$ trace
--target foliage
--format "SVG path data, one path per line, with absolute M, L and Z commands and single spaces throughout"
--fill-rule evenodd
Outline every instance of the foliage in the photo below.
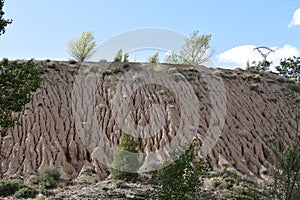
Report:
M 173 51 L 172 51 L 168 53 L 167 53 L 165 57 L 165 63 L 176 64 L 178 64 L 183 63 L 182 58 Z
M 184 151 L 184 152 L 178 159 L 174 160 L 170 163 L 164 168 L 160 169 L 153 174 L 154 183 L 154 190 L 155 196 L 157 195 L 159 199 L 195 199 L 199 196 L 200 188 L 203 184 L 205 175 L 206 177 L 211 168 L 209 159 L 200 158 L 197 162 L 195 158 L 194 143 L 192 148 Z
M 252 66 L 251 67 L 248 61 L 246 69 L 248 72 L 254 73 L 265 72 L 269 70 L 270 66 L 273 63 L 271 62 L 270 62 L 266 60 L 264 61 L 259 61 L 258 63 L 254 62 L 256 61 L 252 62 Z
M 52 167 L 46 167 L 40 171 L 39 174 L 39 182 L 42 187 L 46 189 L 56 188 L 58 185 L 60 181 L 60 172 L 56 169 L 58 168 Z
M 121 49 L 119 49 L 116 54 L 114 58 L 114 62 L 121 62 L 123 57 L 123 50 Z
M 110 75 L 118 73 L 123 71 L 123 68 L 121 67 L 116 66 L 112 66 L 112 67 L 107 68 L 104 72 L 103 74 L 106 75 Z
M 209 43 L 211 39 L 212 35 L 211 34 L 205 35 L 206 34 L 201 35 L 200 36 L 199 31 L 195 31 L 191 33 L 190 37 L 186 39 L 181 51 L 180 50 L 180 55 L 183 59 L 183 62 L 187 64 L 200 64 L 206 61 L 210 58 L 211 58 L 214 53 L 214 51 L 212 51 Z
M 6 59 L 0 62 L 0 132 L 2 136 L 7 135 L 7 130 L 17 124 L 17 120 L 11 116 L 13 112 L 20 112 L 25 104 L 29 102 L 31 97 L 31 93 L 35 91 L 39 86 L 41 82 L 40 73 L 32 60 L 21 64 L 18 64 L 14 62 L 10 62 Z
M 7 25 L 12 23 L 12 20 L 10 19 L 4 19 L 3 17 L 5 13 L 3 12 L 4 0 L 0 0 L 0 36 L 5 33 L 5 29 Z
M 296 57 L 294 56 L 293 58 L 281 59 L 280 64 L 281 65 L 276 67 L 276 68 L 279 73 L 280 74 L 284 76 L 292 77 L 298 80 L 300 75 L 300 57 Z
M 38 193 L 38 191 L 36 189 L 32 188 L 20 181 L 14 180 L 0 180 L 0 197 L 5 197 L 14 195 L 17 198 L 35 198 L 35 197 Z
M 258 184 L 258 183 L 248 179 L 234 169 L 227 166 L 226 166 L 221 169 L 216 171 L 215 171 L 210 175 L 212 179 L 210 180 L 210 184 L 213 190 L 218 189 L 223 193 L 226 191 L 228 192 L 230 197 L 234 197 L 238 199 L 247 199 L 251 200 L 262 199 L 266 199 L 267 194 L 265 193 L 264 192 Z
M 24 183 L 20 181 L 12 180 L 0 180 L 0 197 L 4 197 L 14 195 L 16 191 L 17 192 L 20 189 L 25 187 Z
M 212 35 L 211 34 L 205 35 L 206 34 L 201 35 L 200 36 L 199 31 L 195 31 L 191 33 L 189 38 L 185 39 L 185 42 L 179 54 L 178 54 L 173 51 L 166 55 L 165 60 L 166 63 L 177 64 L 200 64 L 206 61 L 213 56 L 214 52 L 211 48 L 209 43 L 211 39 Z
M 119 146 L 115 152 L 113 162 L 111 166 L 109 167 L 109 171 L 110 171 L 114 180 L 135 181 L 138 177 L 138 173 L 131 173 L 133 172 L 137 172 L 138 169 L 140 165 L 138 157 L 138 146 L 137 142 L 134 141 L 133 137 L 129 135 L 125 130 L 120 138 L 120 142 Z M 135 155 L 130 154 L 129 156 L 128 152 L 135 153 Z
M 14 195 L 16 198 L 35 198 L 38 193 L 39 192 L 35 189 L 30 187 L 25 187 L 21 189 L 17 191 Z
M 88 59 L 91 55 L 95 53 L 96 43 L 94 36 L 92 32 L 83 32 L 80 37 L 77 38 L 73 40 L 68 43 L 68 51 L 71 56 L 75 59 L 80 62 L 82 62 Z
M 123 62 L 129 62 L 129 61 L 128 57 L 129 59 L 129 55 L 126 51 L 126 53 L 124 53 L 123 58 Z
M 148 58 L 149 63 L 159 63 L 159 59 L 158 58 L 159 54 L 157 51 L 155 54 Z
M 157 72 L 162 72 L 162 68 L 160 64 L 158 64 L 154 67 L 154 71 Z
M 123 63 L 129 62 L 129 53 L 127 52 L 126 51 L 123 55 L 123 51 L 122 48 L 118 50 L 114 58 L 114 62 L 125 62 Z
M 279 117 L 277 125 L 277 130 L 275 135 L 273 139 L 271 139 L 272 143 L 273 152 L 276 158 L 276 161 L 272 170 L 271 176 L 273 181 L 270 186 L 271 192 L 271 196 L 276 198 L 289 200 L 292 199 L 299 199 L 300 193 L 300 150 L 299 129 L 300 115 L 299 108 L 299 104 L 296 93 L 291 90 L 287 90 L 288 92 L 287 96 L 288 98 L 287 103 L 290 108 L 289 112 L 291 116 Z M 288 133 L 292 138 L 293 143 L 289 145 L 285 142 L 284 137 L 286 128 L 282 125 L 287 123 L 292 120 L 295 120 L 296 125 L 294 127 L 293 133 Z

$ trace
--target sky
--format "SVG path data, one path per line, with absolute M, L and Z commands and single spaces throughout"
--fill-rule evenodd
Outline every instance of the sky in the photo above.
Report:
M 211 46 L 215 53 L 210 62 L 212 66 L 228 68 L 244 67 L 247 62 L 258 61 L 262 59 L 258 52 L 253 50 L 255 47 L 264 46 L 269 47 L 276 51 L 268 56 L 268 60 L 272 61 L 273 65 L 277 65 L 281 58 L 300 56 L 300 0 L 264 0 L 238 1 L 229 0 L 225 1 L 217 0 L 204 1 L 200 0 L 171 1 L 151 0 L 112 0 L 108 1 L 96 0 L 54 0 L 50 1 L 22 0 L 5 0 L 4 11 L 4 17 L 13 19 L 13 23 L 6 28 L 6 33 L 0 36 L 0 57 L 5 57 L 11 59 L 38 59 L 68 60 L 72 58 L 67 51 L 67 44 L 73 39 L 81 35 L 82 31 L 92 31 L 99 46 L 108 48 L 114 46 L 128 50 L 127 44 L 143 40 L 165 45 L 166 40 L 170 39 L 171 43 L 181 43 L 178 38 L 181 34 L 187 37 L 194 31 L 198 30 L 200 34 L 212 34 Z M 163 30 L 171 37 L 151 37 L 152 29 L 148 35 L 137 35 L 141 33 L 133 30 L 150 30 L 148 28 L 154 28 Z M 133 51 L 130 55 L 130 60 L 142 61 L 146 54 L 150 56 L 151 51 L 143 49 L 142 53 L 129 49 Z M 95 59 L 111 59 L 108 55 L 99 51 Z M 130 39 L 125 37 L 126 33 L 132 33 Z M 121 40 L 111 40 L 117 37 Z M 178 42 L 174 42 L 177 35 Z

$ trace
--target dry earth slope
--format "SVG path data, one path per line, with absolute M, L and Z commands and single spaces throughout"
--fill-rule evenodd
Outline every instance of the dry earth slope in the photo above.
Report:
M 75 120 L 77 116 L 82 120 L 87 116 L 75 114 L 72 105 L 79 106 L 83 104 L 82 99 L 71 100 L 75 80 L 79 67 L 85 73 L 89 73 L 94 66 L 99 67 L 100 63 L 85 63 L 83 67 L 79 63 L 73 64 L 66 62 L 44 61 L 36 61 L 42 73 L 43 81 L 41 86 L 34 94 L 30 103 L 26 105 L 23 112 L 18 115 L 21 125 L 13 129 L 11 134 L 0 139 L 1 173 L 6 178 L 26 178 L 45 166 L 54 165 L 60 169 L 64 179 L 75 179 L 85 166 L 92 164 L 101 178 L 105 178 L 108 174 L 105 165 L 99 162 L 91 152 L 90 147 L 83 143 L 82 136 L 88 134 L 85 127 L 80 128 L 76 127 Z M 260 74 L 250 74 L 240 69 L 233 70 L 217 69 L 209 72 L 217 77 L 222 78 L 226 92 L 226 97 L 220 97 L 227 98 L 225 123 L 220 137 L 213 149 L 209 152 L 214 166 L 218 167 L 227 163 L 243 173 L 256 175 L 260 176 L 263 171 L 274 159 L 270 146 L 269 137 L 275 133 L 278 115 L 288 116 L 288 108 L 286 100 L 288 84 L 292 85 L 295 91 L 299 91 L 299 85 L 272 73 Z M 191 86 L 199 101 L 200 114 L 197 135 L 200 143 L 202 142 L 208 129 L 211 116 L 211 105 L 209 91 L 203 75 L 191 66 L 169 65 L 162 65 L 156 69 L 154 65 L 135 63 L 131 63 L 124 65 L 124 63 L 104 63 L 100 65 L 111 65 L 103 74 L 99 75 L 101 81 L 93 82 L 92 78 L 88 81 L 76 83 L 78 95 L 88 95 L 95 94 L 93 110 L 88 112 L 96 113 L 98 123 L 109 142 L 104 150 L 99 151 L 104 154 L 110 154 L 111 145 L 118 143 L 122 128 L 118 126 L 110 107 L 118 81 L 125 73 L 131 70 L 138 70 L 142 67 L 148 67 L 155 70 L 159 73 L 171 73 L 175 79 L 185 78 Z M 132 112 L 131 116 L 136 124 L 144 125 L 149 121 L 150 111 L 146 109 L 151 103 L 163 105 L 166 110 L 166 125 L 152 137 L 138 139 L 141 151 L 148 153 L 162 148 L 168 144 L 176 134 L 181 113 L 179 103 L 171 91 L 156 84 L 149 84 L 145 87 L 138 88 L 130 98 L 128 108 Z M 295 122 L 290 120 L 284 124 L 286 143 L 292 142 L 292 131 L 295 126 Z M 89 84 L 97 84 L 96 91 L 89 91 Z M 98 151 L 97 156 L 101 156 Z

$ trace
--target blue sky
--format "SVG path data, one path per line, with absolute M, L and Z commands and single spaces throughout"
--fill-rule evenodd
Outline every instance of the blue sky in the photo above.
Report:
M 92 0 L 81 1 L 61 0 L 44 1 L 28 0 L 24 1 L 18 0 L 6 0 L 4 8 L 6 18 L 13 18 L 13 23 L 7 29 L 6 33 L 0 37 L 0 57 L 6 57 L 10 59 L 44 59 L 67 60 L 71 58 L 66 51 L 67 42 L 78 36 L 84 31 L 93 31 L 98 44 L 102 43 L 112 37 L 130 30 L 151 27 L 172 30 L 188 36 L 193 30 L 199 30 L 201 34 L 212 34 L 211 45 L 216 52 L 212 60 L 215 66 L 233 67 L 245 64 L 247 60 L 253 60 L 260 59 L 259 55 L 253 51 L 253 47 L 260 46 L 268 46 L 277 51 L 269 58 L 276 63 L 282 57 L 295 55 L 300 57 L 300 9 L 300 0 L 268 0 L 236 1 L 230 0 L 224 1 L 216 0 L 204 1 L 188 0 L 184 1 L 134 0 L 112 1 Z

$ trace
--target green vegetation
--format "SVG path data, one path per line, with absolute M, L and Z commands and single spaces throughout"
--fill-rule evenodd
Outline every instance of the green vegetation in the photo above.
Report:
M 6 26 L 12 23 L 12 20 L 10 19 L 4 19 L 3 17 L 5 13 L 3 12 L 4 0 L 0 0 L 0 36 L 5 33 L 5 30 Z
M 159 54 L 157 51 L 155 54 L 148 58 L 149 63 L 159 63 L 159 59 L 158 58 Z
M 14 180 L 0 180 L 0 197 L 14 196 L 17 198 L 36 198 L 34 197 L 38 194 L 38 190 L 27 185 L 20 181 Z
M 266 60 L 264 61 L 259 61 L 258 63 L 254 62 L 256 61 L 252 62 L 252 66 L 249 65 L 249 61 L 247 64 L 246 70 L 251 73 L 254 73 L 265 72 L 269 71 L 270 67 L 272 63 Z
M 30 187 L 23 187 L 23 188 L 19 190 L 15 193 L 14 194 L 15 197 L 18 198 L 35 198 L 38 193 L 39 192 L 35 189 Z
M 129 62 L 129 55 L 126 51 L 126 53 L 124 53 L 123 58 L 123 62 Z
M 55 188 L 59 185 L 60 181 L 60 173 L 57 168 L 53 167 L 46 167 L 40 171 L 38 175 L 39 179 L 39 183 L 41 187 L 47 189 L 51 189 Z
M 195 145 L 193 144 L 193 148 L 185 150 L 183 154 L 179 158 L 172 161 L 166 165 L 166 167 L 154 172 L 153 176 L 154 186 L 154 196 L 160 199 L 196 199 L 199 197 L 201 185 L 203 187 L 204 177 L 209 174 L 207 173 L 211 170 L 210 161 L 206 159 L 202 158 L 197 158 L 200 160 L 196 161 L 195 157 L 196 157 Z
M 184 44 L 180 53 L 180 55 L 183 59 L 184 63 L 189 64 L 200 64 L 206 61 L 210 58 L 211 58 L 214 53 L 214 51 L 212 51 L 209 43 L 211 39 L 212 35 L 211 34 L 205 35 L 206 34 L 201 35 L 200 36 L 199 31 L 195 31 L 193 32 L 192 32 L 189 38 L 185 40 L 185 44 Z
M 137 171 L 140 166 L 139 160 L 138 157 L 138 143 L 134 141 L 133 137 L 129 135 L 126 131 L 123 131 L 122 135 L 120 139 L 120 143 L 118 149 L 115 151 L 113 163 L 112 164 L 109 168 L 110 173 L 112 174 L 112 178 L 115 180 L 134 181 L 138 178 L 138 176 Z M 129 154 L 131 153 L 135 153 L 135 155 L 133 154 Z
M 270 140 L 272 143 L 273 152 L 275 155 L 276 160 L 271 171 L 272 182 L 270 185 L 270 191 L 272 198 L 276 198 L 289 200 L 294 199 L 299 199 L 300 197 L 300 157 L 300 147 L 299 132 L 300 114 L 299 109 L 300 107 L 298 99 L 297 93 L 290 88 L 290 90 L 286 90 L 287 94 L 287 106 L 290 106 L 289 116 L 278 116 L 278 121 L 276 124 L 276 132 Z M 287 127 L 283 126 L 289 122 L 294 121 L 295 125 L 290 136 L 292 139 L 292 144 L 288 145 L 286 143 L 283 136 L 288 133 L 285 132 L 286 128 Z
M 69 42 L 68 47 L 68 51 L 71 56 L 75 59 L 80 62 L 82 62 L 88 59 L 91 55 L 95 53 L 96 43 L 94 36 L 92 32 L 83 32 L 81 36 Z
M 10 62 L 6 59 L 3 59 L 0 63 L 0 118 L 0 132 L 2 136 L 8 135 L 8 129 L 14 126 L 18 123 L 17 119 L 13 118 L 12 115 L 13 112 L 18 112 L 22 111 L 24 105 L 30 101 L 32 92 L 33 92 L 40 86 L 41 80 L 39 71 L 32 60 L 22 63 Z
M 110 75 L 118 73 L 123 71 L 123 68 L 121 67 L 114 66 L 107 68 L 104 72 L 103 74 L 106 75 Z
M 251 66 L 248 61 L 247 64 L 246 70 L 247 72 L 256 74 L 257 73 L 269 71 L 270 66 L 272 63 L 266 60 L 264 61 L 260 61 L 257 63 L 256 61 L 252 62 L 252 66 Z
M 121 62 L 123 57 L 123 50 L 121 49 L 119 49 L 116 54 L 114 58 L 114 62 Z
M 227 166 L 226 166 L 221 169 L 215 171 L 210 174 L 211 177 L 210 182 L 210 187 L 211 185 L 213 191 L 216 190 L 220 190 L 220 192 L 225 194 L 226 193 L 227 198 L 241 199 L 250 200 L 263 199 L 267 199 L 267 192 L 264 191 L 264 187 L 259 185 L 258 182 L 256 182 L 244 176 L 238 172 L 234 169 Z
M 123 52 L 122 48 L 118 50 L 114 58 L 114 62 L 129 62 L 129 55 L 126 51 L 123 55 Z
M 20 181 L 12 180 L 0 180 L 0 197 L 4 197 L 8 196 L 13 195 L 20 189 L 24 187 L 25 187 L 24 183 Z
M 295 78 L 295 80 L 297 80 L 299 79 L 300 71 L 300 57 L 295 57 L 295 56 L 292 58 L 282 59 L 279 66 L 276 67 L 277 70 L 281 75 Z
M 165 63 L 175 64 L 182 63 L 182 60 L 179 55 L 177 55 L 175 51 L 172 51 L 168 53 L 165 58 Z
M 60 174 L 58 170 L 56 168 L 52 167 L 47 167 L 42 170 L 41 170 L 37 176 L 35 175 L 31 176 L 31 179 L 37 179 L 33 182 L 38 185 L 31 187 L 20 181 L 14 180 L 0 180 L 0 197 L 15 196 L 13 197 L 20 198 L 35 198 L 38 193 L 41 193 L 46 195 L 50 195 L 54 194 L 48 189 L 53 189 L 60 185 Z
M 252 72 L 249 72 L 248 70 L 248 72 L 242 75 L 242 78 L 245 80 L 252 80 L 250 79 L 258 81 L 260 80 L 260 74 Z
M 177 63 L 182 64 L 180 63 L 189 64 L 194 64 L 198 65 L 206 61 L 212 57 L 214 53 L 214 52 L 211 48 L 209 43 L 211 39 L 212 35 L 211 34 L 205 35 L 206 34 L 201 35 L 200 36 L 199 31 L 195 31 L 190 34 L 190 37 L 186 39 L 184 44 L 179 54 L 177 54 L 173 51 L 165 57 L 165 62 L 168 63 L 176 64 Z
M 162 72 L 162 68 L 160 64 L 158 64 L 154 67 L 154 71 L 157 72 Z

